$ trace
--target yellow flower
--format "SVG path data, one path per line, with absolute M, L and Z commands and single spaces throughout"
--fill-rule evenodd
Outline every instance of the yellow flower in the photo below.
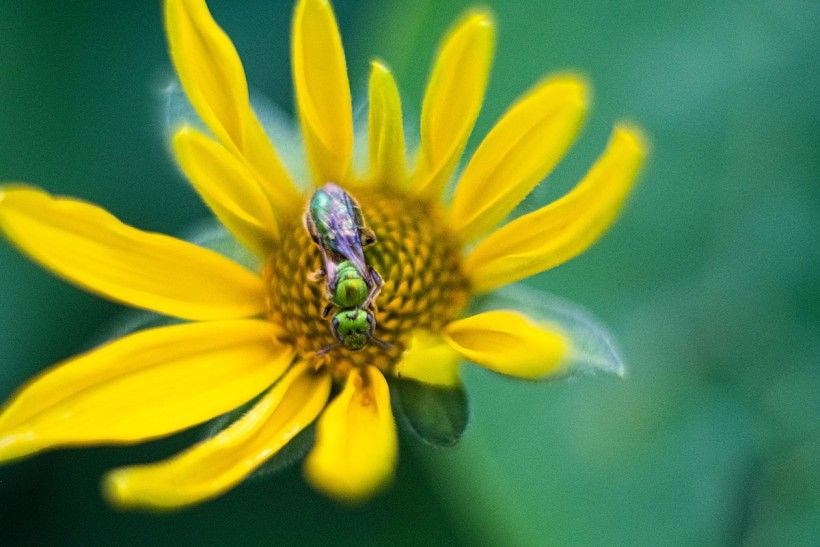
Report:
M 463 316 L 471 298 L 559 265 L 587 249 L 611 225 L 635 180 L 647 149 L 639 129 L 618 124 L 605 151 L 574 190 L 541 209 L 498 226 L 564 155 L 576 136 L 587 110 L 589 90 L 583 78 L 573 74 L 554 75 L 539 82 L 504 114 L 467 163 L 447 204 L 441 196 L 457 165 L 482 104 L 494 46 L 494 22 L 486 11 L 469 11 L 443 39 L 422 104 L 418 156 L 407 166 L 400 100 L 394 78 L 383 63 L 373 62 L 369 88 L 369 166 L 361 174 L 353 167 L 354 129 L 345 59 L 333 12 L 327 0 L 299 0 L 293 20 L 292 67 L 299 115 L 313 186 L 336 181 L 356 197 L 378 239 L 366 256 L 386 282 L 376 302 L 377 333 L 391 348 L 371 345 L 356 353 L 339 347 L 317 356 L 334 338 L 320 312 L 325 303 L 319 285 L 306 279 L 319 265 L 319 254 L 300 221 L 308 197 L 289 176 L 250 105 L 243 68 L 231 41 L 214 22 L 203 0 L 166 0 L 165 15 L 171 55 L 187 97 L 211 134 L 180 126 L 173 136 L 173 150 L 184 173 L 224 226 L 263 262 L 255 273 L 217 253 L 185 241 L 129 227 L 93 205 L 17 184 L 0 189 L 0 229 L 13 244 L 56 275 L 112 300 L 189 322 L 139 331 L 60 364 L 36 378 L 15 395 L 0 414 L 0 461 L 13 460 L 55 447 L 134 443 L 165 436 L 207 421 L 258 398 L 251 410 L 220 432 L 165 462 L 114 470 L 105 481 L 108 498 L 122 506 L 178 507 L 212 498 L 234 487 L 318 418 L 315 443 L 305 461 L 305 476 L 316 488 L 343 500 L 364 500 L 389 481 L 397 459 L 397 436 L 387 379 L 447 390 L 459 388 L 459 361 L 466 360 L 502 374 L 529 379 L 550 378 L 570 368 L 574 340 L 563 331 L 511 310 L 494 310 Z

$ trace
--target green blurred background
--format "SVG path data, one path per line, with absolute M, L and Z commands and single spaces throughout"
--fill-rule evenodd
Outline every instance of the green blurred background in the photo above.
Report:
M 595 84 L 596 103 L 580 141 L 535 197 L 543 200 L 576 181 L 603 147 L 612 122 L 625 117 L 643 124 L 653 139 L 651 162 L 618 224 L 595 248 L 570 263 L 530 280 L 529 285 L 569 298 L 590 309 L 614 330 L 631 367 L 626 381 L 600 377 L 550 384 L 523 384 L 470 369 L 466 371 L 474 416 L 461 449 L 429 452 L 404 439 L 397 480 L 389 491 L 362 509 L 341 508 L 310 491 L 296 468 L 279 476 L 250 482 L 218 500 L 182 513 L 160 516 L 112 511 L 100 499 L 97 482 L 107 468 L 169 455 L 193 440 L 195 433 L 132 448 L 58 451 L 0 469 L 0 545 L 183 544 L 476 544 L 696 544 L 805 545 L 820 542 L 820 320 L 820 189 L 820 4 L 814 1 L 678 2 L 529 2 L 485 1 L 497 15 L 499 31 L 496 65 L 471 149 L 514 98 L 550 70 L 576 68 L 588 74 Z M 172 79 L 158 2 L 0 1 L 0 180 L 22 180 L 100 203 L 127 222 L 146 229 L 176 234 L 208 214 L 191 189 L 181 180 L 164 146 L 161 89 Z M 0 242 L 0 397 L 4 399 L 34 373 L 82 348 L 123 310 L 59 282 Z M 439 36 L 468 2 L 341 0 L 336 3 L 354 92 L 361 102 L 370 58 L 377 55 L 394 68 L 408 115 L 416 118 L 426 74 Z M 252 86 L 289 112 L 292 106 L 288 40 L 292 2 L 210 0 L 212 12 L 237 45 Z

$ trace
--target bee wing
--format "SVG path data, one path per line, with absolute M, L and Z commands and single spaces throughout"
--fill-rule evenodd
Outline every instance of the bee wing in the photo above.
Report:
M 336 240 L 334 241 L 337 252 L 352 263 L 365 280 L 371 280 L 370 269 L 366 263 L 363 248 L 359 234 L 356 232 L 352 233 L 337 234 Z
M 335 290 L 338 265 L 330 258 L 325 250 L 321 248 L 321 253 L 324 266 L 326 283 L 327 288 L 329 293 L 332 294 Z

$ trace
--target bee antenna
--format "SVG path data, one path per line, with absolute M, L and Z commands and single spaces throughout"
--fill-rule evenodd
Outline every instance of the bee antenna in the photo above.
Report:
M 318 350 L 317 349 L 316 355 L 318 356 L 322 356 L 326 354 L 330 351 L 340 346 L 340 344 L 338 343 L 333 343 L 331 344 Z
M 382 349 L 387 350 L 392 349 L 393 347 L 394 346 L 372 335 L 369 335 L 369 339 Z

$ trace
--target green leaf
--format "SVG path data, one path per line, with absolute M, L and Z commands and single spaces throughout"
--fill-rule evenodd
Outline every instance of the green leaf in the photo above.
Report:
M 394 407 L 399 423 L 427 444 L 438 447 L 450 447 L 456 445 L 464 432 L 469 420 L 469 406 L 466 393 L 461 386 L 454 388 L 433 387 L 413 380 L 401 379 L 392 379 L 391 390 Z

